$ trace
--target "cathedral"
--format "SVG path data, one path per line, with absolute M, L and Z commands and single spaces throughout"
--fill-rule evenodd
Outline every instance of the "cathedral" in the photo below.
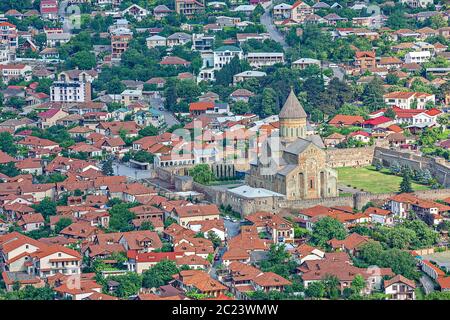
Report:
M 264 188 L 285 195 L 288 200 L 312 199 L 338 196 L 337 181 L 337 172 L 328 165 L 322 139 L 317 135 L 307 135 L 306 119 L 307 115 L 292 89 L 279 115 L 279 131 L 268 137 L 263 144 L 261 153 L 254 162 L 250 164 L 250 169 L 246 177 L 246 182 L 250 187 Z

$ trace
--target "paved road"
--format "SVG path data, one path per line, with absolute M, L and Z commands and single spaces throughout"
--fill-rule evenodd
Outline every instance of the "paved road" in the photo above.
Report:
M 288 49 L 289 47 L 284 38 L 283 34 L 280 32 L 278 30 L 274 24 L 270 13 L 274 5 L 273 1 L 270 1 L 263 4 L 265 10 L 264 14 L 260 17 L 260 23 L 266 27 L 267 31 L 272 39 L 282 45 L 284 50 Z M 333 76 L 339 79 L 339 80 L 343 80 L 345 75 L 343 69 L 337 66 L 334 66 L 330 68 L 333 72 Z M 322 67 L 328 68 L 331 62 L 327 61 L 322 61 Z
M 167 125 L 170 128 L 172 126 L 180 123 L 176 118 L 173 113 L 168 111 L 164 108 L 164 104 L 162 99 L 160 98 L 154 98 L 150 99 L 150 105 L 155 108 L 160 110 L 164 116 L 165 121 Z
M 265 3 L 264 2 L 263 6 L 265 10 L 264 14 L 262 15 L 260 19 L 260 23 L 264 25 L 266 27 L 267 31 L 272 39 L 282 45 L 284 50 L 285 50 L 289 47 L 286 42 L 282 34 L 281 34 L 273 23 L 272 18 L 270 15 L 270 12 L 274 4 L 270 1 Z
M 227 235 L 227 239 L 229 239 L 238 235 L 240 231 L 240 222 L 232 222 L 231 220 L 225 219 L 224 218 L 224 223 Z M 217 273 L 217 267 L 222 264 L 222 259 L 223 255 L 226 251 L 226 247 L 225 246 L 218 248 L 218 253 L 219 259 L 214 261 L 209 271 L 210 276 L 215 279 L 217 279 L 218 278 Z
M 226 251 L 226 248 L 224 247 L 219 247 L 217 251 L 217 256 L 219 256 L 219 258 L 218 260 L 214 260 L 212 265 L 209 271 L 209 273 L 212 278 L 217 280 L 218 278 L 217 271 L 217 267 L 221 265 L 222 263 L 222 259 L 223 255 Z
M 168 128 L 169 128 L 180 123 L 173 114 L 174 113 L 168 112 L 170 111 L 162 110 L 164 111 L 160 111 L 163 113 L 165 120 L 166 123 Z
M 344 71 L 341 67 L 337 66 L 335 66 L 329 67 L 330 64 L 334 64 L 332 62 L 328 61 L 322 61 L 322 68 L 330 68 L 333 72 L 334 77 L 335 77 L 342 81 L 344 79 L 345 75 Z

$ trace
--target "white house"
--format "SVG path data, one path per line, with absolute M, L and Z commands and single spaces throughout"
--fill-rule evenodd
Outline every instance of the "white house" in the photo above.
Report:
M 428 5 L 433 4 L 433 0 L 401 0 L 400 2 L 403 4 L 405 4 L 410 7 L 413 8 L 426 8 Z
M 291 15 L 292 5 L 284 3 L 282 3 L 273 7 L 272 14 L 274 20 L 282 20 L 289 19 Z
M 51 97 L 51 101 L 56 102 L 85 102 L 86 100 L 85 91 L 86 93 L 85 83 L 76 81 L 54 81 L 50 89 Z
M 257 68 L 265 66 L 270 66 L 279 63 L 284 63 L 284 53 L 280 52 L 249 52 L 246 57 L 249 64 L 253 67 Z
M 153 35 L 153 36 L 146 38 L 146 44 L 149 49 L 152 48 L 154 48 L 160 46 L 166 46 L 166 42 L 167 40 L 165 37 L 157 35 Z
M 396 106 L 402 109 L 413 109 L 413 103 L 417 102 L 416 109 L 425 109 L 427 102 L 435 102 L 435 95 L 422 92 L 412 92 L 394 91 L 396 92 L 391 92 L 384 95 L 383 96 L 385 104 L 392 107 Z
M 426 62 L 430 60 L 431 56 L 431 52 L 429 51 L 414 51 L 412 52 L 408 52 L 405 56 L 405 63 L 418 63 L 418 64 Z
M 415 290 L 416 286 L 414 281 L 406 278 L 401 275 L 397 275 L 391 279 L 384 281 L 384 286 L 385 294 L 389 295 L 391 300 L 415 300 Z
M 222 46 L 214 50 L 214 55 L 213 59 L 214 63 L 214 67 L 216 70 L 220 70 L 223 66 L 227 64 L 236 56 L 240 59 L 244 58 L 243 57 L 243 51 L 239 48 L 234 46 L 230 46 L 226 45 L 228 46 Z
M 148 10 L 145 9 L 136 4 L 133 4 L 126 9 L 122 11 L 122 15 L 124 16 L 126 15 L 130 15 L 134 17 L 137 21 L 141 21 L 144 18 L 149 14 Z

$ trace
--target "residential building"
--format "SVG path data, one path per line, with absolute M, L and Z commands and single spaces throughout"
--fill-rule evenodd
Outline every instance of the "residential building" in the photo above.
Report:
M 431 5 L 433 4 L 433 0 L 401 0 L 400 2 L 403 4 L 405 4 L 410 7 L 413 8 L 425 8 L 429 5 Z
M 355 52 L 355 60 L 354 65 L 359 68 L 363 70 L 364 70 L 377 67 L 376 66 L 376 55 L 374 51 L 359 51 Z
M 279 63 L 284 63 L 284 53 L 280 52 L 281 53 L 275 52 L 249 52 L 246 56 L 246 58 L 251 67 L 258 68 L 266 66 L 270 66 Z
M 429 51 L 414 51 L 406 53 L 404 60 L 405 60 L 405 63 L 415 63 L 420 64 L 426 62 L 428 62 L 431 58 L 431 52 Z
M 200 0 L 201 1 L 193 0 L 175 0 L 175 11 L 179 14 L 184 15 L 188 17 L 192 17 L 200 13 L 204 13 L 205 7 L 204 3 Z
M 136 4 L 133 4 L 121 12 L 123 16 L 129 15 L 133 17 L 138 21 L 140 21 L 146 17 L 149 13 L 149 11 Z
M 274 6 L 272 10 L 272 16 L 274 20 L 283 20 L 288 19 L 291 17 L 292 5 L 284 3 L 282 3 Z
M 397 91 L 391 92 L 383 95 L 384 101 L 388 106 L 394 107 L 398 107 L 402 109 L 425 109 L 428 102 L 435 104 L 435 95 L 421 92 L 410 92 Z
M 388 280 L 384 280 L 384 290 L 385 294 L 389 295 L 391 300 L 415 300 L 416 296 L 415 297 L 415 292 L 416 286 L 414 281 L 406 278 L 401 275 L 397 275 L 392 278 Z
M 70 41 L 71 37 L 71 33 L 67 33 L 63 32 L 65 33 L 49 33 L 47 36 L 47 45 L 49 48 L 53 48 L 61 46 L 64 44 L 65 44 Z
M 208 205 L 192 205 L 180 206 L 174 207 L 172 211 L 167 215 L 173 218 L 179 224 L 184 227 L 197 221 L 214 220 L 219 220 L 219 210 L 217 206 L 213 204 Z
M 133 36 L 133 35 L 132 31 L 126 28 L 121 27 L 116 29 L 111 32 L 111 44 L 112 52 L 111 56 L 112 60 L 120 60 L 122 54 L 126 51 L 128 47 L 128 43 L 129 43 Z
M 154 48 L 160 46 L 166 46 L 166 43 L 167 39 L 165 37 L 157 35 L 154 35 L 147 38 L 146 39 L 146 43 L 148 48 Z
M 4 21 L 0 23 L 0 43 L 5 45 L 9 47 L 9 48 L 13 50 L 18 48 L 18 33 L 17 28 L 14 24 Z
M 220 70 L 223 66 L 227 64 L 236 56 L 240 59 L 243 59 L 243 52 L 240 48 L 233 46 L 222 46 L 214 50 L 214 67 L 216 70 Z
M 30 81 L 32 76 L 32 70 L 31 66 L 23 64 L 7 64 L 3 65 L 0 65 L 0 69 L 2 73 L 2 78 L 3 82 L 8 83 L 10 80 L 15 79 L 22 79 L 25 81 Z
M 306 3 L 300 0 L 299 0 L 292 5 L 291 10 L 290 19 L 298 23 L 300 23 L 304 22 L 305 18 L 310 15 L 315 13 L 314 12 L 314 8 L 313 8 Z

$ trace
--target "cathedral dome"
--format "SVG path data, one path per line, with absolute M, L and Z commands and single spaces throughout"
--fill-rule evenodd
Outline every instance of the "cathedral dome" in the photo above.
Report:
M 282 119 L 298 119 L 305 118 L 308 116 L 307 115 L 292 89 L 284 105 L 279 114 L 279 118 Z

